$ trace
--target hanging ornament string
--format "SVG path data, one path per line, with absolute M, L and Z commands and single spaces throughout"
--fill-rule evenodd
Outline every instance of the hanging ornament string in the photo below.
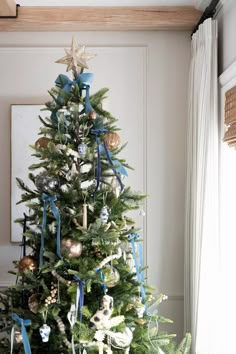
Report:
M 139 237 L 139 235 L 134 233 L 132 233 L 128 235 L 128 239 L 131 244 L 134 261 L 135 265 L 138 282 L 140 283 L 140 289 L 142 301 L 144 304 L 145 300 L 145 296 L 144 279 L 144 274 L 143 270 L 142 270 L 144 266 L 143 261 L 143 248 L 141 242 L 139 245 L 139 263 L 138 260 L 135 242 Z
M 155 352 L 157 348 L 154 345 L 151 339 L 151 334 L 150 336 L 151 330 L 151 326 L 153 322 L 153 318 L 157 316 L 158 312 L 156 309 L 150 316 L 150 318 L 148 324 L 148 339 L 151 345 Z M 157 332 L 156 334 L 158 333 L 158 329 L 159 325 L 158 326 L 158 321 L 159 320 L 155 319 L 155 324 Z M 159 352 L 160 354 L 164 354 L 164 352 L 160 351 Z
M 60 241 L 60 234 L 61 222 L 60 215 L 58 209 L 55 204 L 56 199 L 58 198 L 54 195 L 48 195 L 44 193 L 43 192 L 42 198 L 44 206 L 43 207 L 43 215 L 42 228 L 41 237 L 40 258 L 40 268 L 43 264 L 44 243 L 44 236 L 46 231 L 47 215 L 47 209 L 49 205 L 51 207 L 50 208 L 56 220 L 57 224 L 57 233 L 56 248 L 56 252 L 58 257 L 61 258 Z
M 96 138 L 97 152 L 97 156 L 96 177 L 96 186 L 94 194 L 98 191 L 100 183 L 101 175 L 101 154 L 105 153 L 107 159 L 117 179 L 121 189 L 122 192 L 124 188 L 124 186 L 119 175 L 121 172 L 120 168 L 122 167 L 122 171 L 124 172 L 124 170 L 126 175 L 127 173 L 123 166 L 119 163 L 118 167 L 114 165 L 114 161 L 112 161 L 113 154 L 110 152 L 104 142 L 103 147 L 100 143 L 100 135 L 108 132 L 109 131 L 105 128 L 95 128 L 97 129 L 92 129 L 91 132 Z M 118 162 L 117 160 L 116 163 Z
M 86 91 L 85 102 L 85 110 L 84 108 L 85 113 L 89 113 L 93 110 L 91 105 L 90 102 L 90 86 L 92 82 L 94 74 L 90 73 L 83 73 L 79 75 L 73 81 L 68 78 L 67 76 L 62 74 L 58 76 L 56 80 L 55 81 L 56 85 L 60 87 L 65 94 L 69 94 L 71 91 L 73 86 L 77 84 L 80 88 L 81 91 L 84 90 Z M 58 100 L 60 104 L 64 104 L 65 100 L 63 96 L 59 94 L 58 99 Z M 54 117 L 53 112 L 51 117 L 52 121 Z
M 13 313 L 12 316 L 13 321 L 14 321 L 19 325 L 21 326 L 21 333 L 22 335 L 24 348 L 25 354 L 31 354 L 31 350 L 29 341 L 27 333 L 25 326 L 27 326 L 31 325 L 31 320 L 25 320 L 19 317 L 17 314 Z M 14 330 L 15 332 L 14 325 L 11 332 L 11 354 L 13 353 L 14 341 Z
M 96 271 L 99 275 L 102 282 L 101 286 L 104 294 L 105 296 L 107 292 L 107 289 L 105 281 L 105 277 L 101 269 L 99 268 L 97 268 Z
M 88 204 L 86 202 L 86 195 L 84 195 L 83 211 L 83 229 L 87 230 L 87 208 Z
M 67 118 L 69 115 L 69 113 L 67 109 L 66 108 L 62 108 L 57 111 L 57 119 L 58 131 L 60 142 L 62 145 L 61 134 L 61 125 L 63 128 L 63 134 L 65 131 L 64 137 L 65 135 L 65 139 L 64 144 L 66 144 L 68 139 L 67 140 L 68 130 L 68 122 Z
M 76 319 L 78 315 L 78 311 L 79 309 L 80 317 L 80 323 L 82 320 L 82 311 L 84 303 L 84 295 L 85 281 L 81 280 L 79 276 L 75 275 L 74 275 L 73 279 L 77 284 L 76 301 Z

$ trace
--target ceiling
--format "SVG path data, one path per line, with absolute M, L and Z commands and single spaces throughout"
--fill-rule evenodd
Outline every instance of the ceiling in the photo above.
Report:
M 198 8 L 205 8 L 209 4 L 210 0 L 19 0 L 15 2 L 23 6 L 180 6 L 187 5 L 194 6 Z

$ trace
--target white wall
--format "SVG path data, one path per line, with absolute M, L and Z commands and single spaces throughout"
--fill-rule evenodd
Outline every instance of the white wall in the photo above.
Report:
M 220 12 L 217 17 L 219 24 L 219 75 L 227 68 L 236 60 L 236 47 L 235 43 L 236 25 L 236 0 L 225 0 L 224 4 Z
M 138 75 L 132 85 L 134 90 L 142 85 L 144 108 L 141 114 L 145 117 L 144 132 L 145 138 L 144 143 L 145 157 L 143 174 L 148 195 L 147 208 L 145 242 L 145 250 L 147 262 L 149 266 L 148 281 L 161 292 L 168 295 L 169 299 L 163 306 L 164 314 L 174 320 L 176 324 L 169 330 L 182 336 L 183 322 L 183 279 L 184 257 L 184 216 L 186 149 L 186 126 L 187 92 L 190 49 L 190 34 L 186 32 L 158 32 L 100 33 L 84 32 L 76 35 L 80 42 L 89 46 L 111 47 L 122 48 L 133 46 L 143 48 L 140 53 L 145 55 L 140 72 L 145 72 L 144 81 Z M 1 168 L 0 179 L 0 285 L 9 284 L 14 280 L 7 275 L 7 270 L 12 269 L 12 259 L 19 259 L 20 250 L 18 245 L 10 244 L 10 104 L 40 104 L 48 100 L 47 91 L 52 86 L 57 74 L 62 71 L 62 67 L 47 60 L 47 56 L 40 54 L 40 48 L 48 47 L 51 59 L 51 47 L 61 47 L 61 56 L 63 56 L 63 48 L 70 45 L 72 33 L 0 33 L 0 76 L 1 80 L 0 93 L 0 164 Z M 124 113 L 118 97 L 113 96 L 113 85 L 111 81 L 110 105 L 109 110 L 119 116 Z M 35 56 L 34 47 L 39 51 L 39 55 Z M 135 116 L 130 118 L 135 126 Z M 136 101 L 131 101 L 130 105 L 135 105 Z M 110 68 L 114 64 L 107 62 Z M 17 50 L 22 54 L 17 56 Z M 96 82 L 98 89 L 100 84 Z M 14 50 L 15 46 L 20 49 Z M 138 63 L 138 58 L 134 65 Z

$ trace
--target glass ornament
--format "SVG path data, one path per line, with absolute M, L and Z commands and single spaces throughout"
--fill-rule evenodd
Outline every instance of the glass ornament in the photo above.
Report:
M 103 206 L 103 208 L 101 210 L 100 215 L 100 219 L 103 225 L 107 224 L 109 217 L 109 213 L 108 208 L 107 206 Z
M 112 266 L 108 265 L 102 269 L 102 271 L 104 275 L 104 283 L 106 284 L 107 288 L 111 288 L 116 286 L 120 280 L 120 275 L 117 269 Z
M 59 181 L 57 177 L 48 175 L 47 171 L 44 171 L 37 176 L 35 180 L 35 184 L 39 191 L 40 190 L 41 192 L 45 192 L 54 191 L 59 185 Z
M 84 143 L 82 143 L 78 145 L 78 152 L 81 158 L 85 158 L 87 151 L 87 145 Z

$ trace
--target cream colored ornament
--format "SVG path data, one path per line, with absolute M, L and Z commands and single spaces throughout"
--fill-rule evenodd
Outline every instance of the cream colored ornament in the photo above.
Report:
M 62 254 L 66 256 L 71 259 L 76 258 L 77 258 L 81 255 L 82 251 L 82 244 L 80 241 L 74 240 L 71 238 L 66 237 L 61 240 L 61 250 Z
M 85 52 L 85 46 L 79 46 L 76 40 L 73 36 L 72 40 L 71 49 L 69 50 L 65 49 L 66 54 L 67 55 L 62 58 L 56 61 L 56 63 L 66 64 L 67 66 L 67 72 L 71 70 L 72 70 L 75 75 L 77 76 L 81 71 L 81 69 L 86 68 L 88 69 L 88 66 L 87 61 L 95 57 L 97 55 Z
M 16 344 L 21 344 L 23 342 L 23 338 L 21 332 L 19 331 L 15 331 L 14 334 L 14 339 Z

